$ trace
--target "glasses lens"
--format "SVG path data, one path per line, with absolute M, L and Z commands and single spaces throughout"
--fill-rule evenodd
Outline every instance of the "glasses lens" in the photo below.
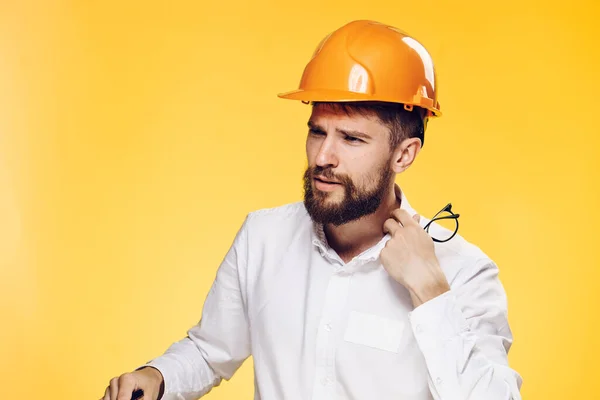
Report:
M 454 235 L 458 228 L 458 224 L 456 216 L 449 212 L 444 211 L 439 213 L 434 219 L 428 229 L 429 234 L 435 239 L 441 242 L 447 241 Z

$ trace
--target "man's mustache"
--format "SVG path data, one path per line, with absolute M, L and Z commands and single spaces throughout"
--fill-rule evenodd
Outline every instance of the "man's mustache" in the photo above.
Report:
M 345 183 L 347 181 L 347 177 L 342 175 L 343 176 L 339 176 L 335 174 L 334 175 L 333 169 L 330 167 L 320 167 L 318 166 L 313 168 L 311 173 L 311 177 L 317 176 L 322 176 L 328 179 L 336 181 L 341 183 Z

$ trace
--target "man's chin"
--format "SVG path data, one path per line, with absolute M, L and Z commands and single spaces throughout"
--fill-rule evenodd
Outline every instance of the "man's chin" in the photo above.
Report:
M 311 215 L 311 219 L 315 222 L 323 224 L 333 224 L 337 226 L 337 214 L 333 211 L 329 209 L 325 213 L 324 210 L 315 210 L 316 214 Z
M 335 209 L 340 208 L 343 202 L 343 197 L 337 196 L 335 194 L 331 193 L 327 193 L 322 196 L 319 196 L 318 204 L 321 209 L 325 208 L 328 209 L 337 208 Z
M 315 188 L 314 187 L 313 192 L 317 194 L 318 197 L 325 199 L 331 200 L 334 199 L 338 199 L 335 201 L 339 201 L 343 200 L 344 195 L 345 191 L 336 189 L 335 190 L 325 191 Z

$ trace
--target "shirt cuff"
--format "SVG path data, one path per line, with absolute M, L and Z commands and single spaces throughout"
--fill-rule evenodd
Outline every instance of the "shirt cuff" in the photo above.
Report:
M 450 290 L 416 307 L 409 315 L 413 333 L 421 349 L 435 347 L 442 342 L 452 338 L 464 332 L 469 330 L 468 323 L 461 310 L 457 300 L 455 294 Z

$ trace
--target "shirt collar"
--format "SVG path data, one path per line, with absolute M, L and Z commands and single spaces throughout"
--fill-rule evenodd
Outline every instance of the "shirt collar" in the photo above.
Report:
M 312 231 L 312 242 L 319 250 L 323 255 L 334 258 L 340 259 L 330 247 L 327 242 L 322 223 L 315 222 L 311 220 L 313 228 Z M 390 238 L 390 234 L 386 234 L 377 244 L 355 257 L 355 259 L 366 261 L 372 261 L 378 258 L 380 252 Z M 406 210 L 412 217 L 416 212 L 410 205 L 404 193 L 400 188 L 398 184 L 394 184 L 394 188 L 396 197 L 400 202 L 400 208 Z

